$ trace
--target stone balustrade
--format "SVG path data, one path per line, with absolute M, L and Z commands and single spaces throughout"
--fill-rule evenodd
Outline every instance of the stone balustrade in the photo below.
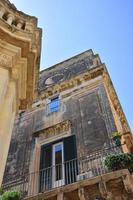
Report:
M 10 25 L 12 25 L 14 20 L 15 20 L 15 19 L 14 15 L 10 14 L 8 14 L 7 17 L 7 23 Z
M 9 11 L 5 9 L 5 8 L 0 5 L 0 19 L 4 20 L 5 22 L 11 26 L 16 27 L 16 28 L 21 30 L 30 32 L 33 31 L 33 24 L 31 22 L 27 21 L 25 21 L 19 17 L 12 13 L 9 13 Z

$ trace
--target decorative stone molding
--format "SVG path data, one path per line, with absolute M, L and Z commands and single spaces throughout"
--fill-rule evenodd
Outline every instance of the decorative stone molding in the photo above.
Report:
M 55 94 L 58 93 L 68 90 L 82 84 L 82 83 L 97 77 L 98 76 L 102 75 L 104 69 L 102 65 L 99 67 L 97 67 L 93 69 L 91 69 L 88 71 L 80 75 L 73 78 L 68 81 L 64 81 L 64 82 L 57 85 L 57 84 L 48 88 L 41 92 L 41 95 L 42 99 L 49 98 L 50 96 Z
M 22 20 L 21 19 L 20 17 L 18 20 L 18 16 L 17 18 L 14 13 L 9 12 L 7 8 L 6 10 L 5 8 L 1 6 L 0 9 L 0 18 L 6 22 L 4 23 L 7 23 L 11 26 L 13 26 L 22 30 L 26 30 L 23 28 L 25 28 L 24 24 L 26 23 Z M 23 21 L 23 23 L 21 23 L 19 22 L 18 24 L 18 21 Z
M 127 197 L 130 197 L 130 192 L 129 190 L 125 191 L 125 189 L 124 187 L 122 192 L 122 189 L 120 192 L 120 188 L 118 183 L 117 182 L 118 180 L 121 185 L 123 181 L 122 178 L 123 176 L 126 177 L 128 173 L 128 171 L 126 170 L 122 170 L 120 171 L 110 172 L 110 173 L 90 179 L 83 180 L 72 184 L 65 185 L 62 187 L 57 188 L 50 191 L 43 192 L 36 195 L 32 195 L 26 200 L 31 200 L 46 199 L 46 200 L 50 199 L 54 199 L 58 200 L 58 199 L 62 200 L 63 195 L 64 196 L 64 200 L 74 199 L 87 200 L 92 199 L 96 200 L 101 199 L 112 200 L 128 199 L 132 199 L 132 195 L 131 198 L 129 198 Z M 109 183 L 110 181 L 114 184 L 115 190 L 111 188 Z M 132 185 L 132 179 L 133 179 L 130 174 L 130 179 L 128 184 Z M 97 189 L 99 191 L 101 195 L 97 195 L 100 197 L 96 197 L 95 193 L 97 193 Z M 92 190 L 92 186 L 96 185 L 95 189 Z M 90 186 L 91 190 L 88 190 Z M 101 180 L 104 179 L 104 182 Z M 125 197 L 125 198 L 122 197 L 126 196 Z M 56 197 L 58 196 L 59 198 Z M 106 187 L 105 185 L 106 183 Z
M 126 132 L 130 132 L 130 128 L 129 127 L 126 119 L 121 106 L 116 93 L 110 78 L 108 73 L 106 69 L 105 69 L 103 74 L 103 78 L 105 83 L 105 85 L 107 88 L 107 90 L 109 94 L 111 100 L 113 104 L 114 108 L 115 109 L 117 114 L 118 114 L 120 120 L 123 128 L 123 133 Z
M 39 137 L 39 140 L 42 140 L 50 138 L 54 136 L 56 136 L 68 131 L 71 129 L 71 122 L 69 120 L 65 120 L 67 121 L 64 121 L 55 125 L 40 131 L 35 133 L 34 134 L 35 137 Z
M 19 80 L 17 84 L 18 90 L 19 101 L 18 108 L 20 105 L 20 109 L 24 109 L 28 106 L 32 104 L 33 99 L 38 95 L 37 88 L 38 79 L 39 71 L 39 64 L 41 45 L 41 31 L 37 26 L 36 21 L 34 17 L 28 17 L 28 19 L 26 14 L 23 18 L 22 13 L 16 13 L 19 11 L 15 10 L 13 14 L 12 10 L 11 8 L 10 10 L 8 6 L 6 6 L 5 1 L 1 0 L 0 3 L 0 15 L 5 18 L 0 19 L 0 67 L 8 68 L 10 71 L 10 73 L 15 81 Z M 24 31 L 23 32 L 23 33 L 19 31 L 12 32 L 12 27 L 14 30 L 14 26 L 17 26 L 19 29 L 24 27 L 25 25 L 25 20 L 27 20 L 27 23 L 31 24 L 34 30 L 32 34 L 28 32 Z M 16 18 L 13 17 L 19 14 Z M 4 23 L 4 20 L 6 20 L 6 23 Z M 21 90 L 20 88 L 21 85 Z M 23 95 L 20 94 L 25 94 Z
M 2 18 L 2 21 L 9 25 L 11 28 L 12 29 L 19 31 L 24 32 L 25 35 L 26 31 L 29 35 L 29 33 L 33 33 L 34 34 L 35 29 L 36 31 L 37 22 L 37 18 L 26 14 L 16 9 L 16 7 L 7 0 L 1 0 L 0 3 L 0 21 Z
M 123 111 L 120 103 L 115 90 L 112 82 L 109 75 L 107 70 L 105 66 L 104 67 L 103 78 L 106 90 L 108 94 L 112 104 L 115 112 L 120 122 L 122 129 L 122 140 L 121 140 L 123 144 L 126 144 L 124 145 L 123 146 L 123 150 L 125 153 L 130 152 L 130 153 L 133 152 L 133 137 L 127 121 L 125 115 Z M 128 138 L 127 136 L 128 133 Z
M 0 145 L 0 156 L 2 167 L 0 164 L 0 185 L 1 185 L 5 168 L 6 161 L 7 159 L 8 149 L 10 145 L 10 141 L 14 122 L 15 116 L 19 110 L 29 108 L 38 94 L 36 89 L 37 87 L 40 61 L 41 43 L 41 29 L 37 27 L 37 19 L 34 17 L 25 14 L 17 10 L 14 5 L 7 0 L 0 0 L 0 71 L 7 71 L 1 81 L 1 85 L 0 110 L 0 117 L 4 121 L 0 120 L 1 131 L 0 136 L 0 140 L 2 144 L 5 144 L 5 146 Z M 26 22 L 32 26 L 32 29 L 26 31 L 25 26 Z M 10 93 L 8 96 L 8 92 L 10 88 Z M 10 111 L 12 113 L 9 115 Z
M 4 53 L 0 52 L 0 66 L 3 67 L 11 67 L 12 65 L 12 60 L 11 56 L 10 56 L 6 54 L 2 54 Z

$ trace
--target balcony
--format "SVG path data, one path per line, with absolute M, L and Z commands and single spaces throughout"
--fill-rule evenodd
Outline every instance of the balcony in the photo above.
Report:
M 71 189 L 83 184 L 92 182 L 93 183 L 93 185 L 96 180 L 101 180 L 101 177 L 105 177 L 107 175 L 111 177 L 113 177 L 116 172 L 113 172 L 112 175 L 108 175 L 112 172 L 111 171 L 110 169 L 109 171 L 105 165 L 105 159 L 108 155 L 121 153 L 122 151 L 121 147 L 111 147 L 100 151 L 94 152 L 86 157 L 87 158 L 78 158 L 47 168 L 39 170 L 41 171 L 30 173 L 31 174 L 26 174 L 23 176 L 23 180 L 15 180 L 11 182 L 10 183 L 10 179 L 7 184 L 3 185 L 4 190 L 12 190 L 10 189 L 16 190 L 21 192 L 23 198 L 34 198 L 40 195 L 53 194 L 53 192 L 65 189 L 67 188 L 67 191 Z M 116 178 L 118 173 L 120 177 L 124 172 L 123 177 L 126 172 L 128 171 L 119 173 L 118 172 L 115 176 Z

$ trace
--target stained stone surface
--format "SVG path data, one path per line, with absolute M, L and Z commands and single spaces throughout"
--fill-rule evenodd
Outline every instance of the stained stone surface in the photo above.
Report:
M 33 150 L 34 144 L 34 139 L 32 136 L 32 125 L 33 127 L 32 121 L 31 119 L 27 120 L 26 121 L 23 117 L 19 117 L 16 120 L 15 126 L 13 130 L 12 138 L 9 151 L 6 167 L 4 179 L 4 183 L 16 180 L 23 180 L 25 174 L 26 175 L 27 175 L 29 171 L 29 167 L 31 152 Z
M 65 119 L 69 118 L 72 123 L 72 130 L 73 134 L 76 134 L 78 151 L 80 156 L 86 155 L 96 150 L 101 149 L 107 147 L 110 145 L 110 141 L 111 135 L 116 129 L 113 117 L 107 97 L 103 84 L 92 91 L 89 91 L 88 94 L 83 94 L 80 98 L 78 97 L 68 100 L 65 105 L 66 106 L 65 113 L 63 113 L 63 119 Z
M 63 109 L 58 113 L 59 117 L 56 115 L 59 120 L 58 122 L 63 121 L 69 119 L 72 125 L 71 130 L 72 134 L 76 134 L 77 147 L 77 151 L 79 156 L 86 156 L 93 151 L 101 149 L 109 145 L 111 133 L 116 130 L 113 118 L 107 97 L 103 85 L 85 95 L 79 98 L 78 97 L 71 99 L 62 104 L 65 109 Z M 5 178 L 4 181 L 7 182 L 7 179 L 23 179 L 24 174 L 28 173 L 29 168 L 35 143 L 35 140 L 32 134 L 37 131 L 45 128 L 45 124 L 49 123 L 49 115 L 46 116 L 45 107 L 32 112 L 24 114 L 16 120 L 9 152 L 5 174 Z
M 54 113 L 48 114 L 46 102 L 40 106 L 30 110 L 30 109 L 21 114 L 17 116 L 13 131 L 11 143 L 8 156 L 4 179 L 4 183 L 6 183 L 10 180 L 24 180 L 24 178 L 29 171 L 31 160 L 32 162 L 33 152 L 35 145 L 35 139 L 32 133 L 34 133 L 47 128 L 64 121 L 68 119 L 71 123 L 71 133 L 76 135 L 77 151 L 79 157 L 83 156 L 85 157 L 94 151 L 103 149 L 104 147 L 108 147 L 110 144 L 110 139 L 112 132 L 116 130 L 114 121 L 110 106 L 105 89 L 103 83 L 97 85 L 94 89 L 90 89 L 83 92 L 80 88 L 78 95 L 71 97 L 71 96 L 64 101 L 62 97 L 62 93 L 59 94 L 61 99 L 59 111 Z M 43 71 L 40 75 L 40 88 L 45 93 L 45 88 L 50 87 L 51 84 L 57 84 L 63 81 L 68 80 L 72 77 L 82 73 L 87 70 L 91 70 L 89 69 L 96 66 L 92 64 L 94 60 L 91 60 L 92 56 L 88 56 L 83 59 L 74 60 L 73 64 L 69 64 L 65 62 L 60 66 L 53 68 L 48 69 Z
M 48 87 L 54 84 L 56 84 L 62 82 L 80 74 L 88 70 L 93 67 L 93 60 L 92 58 L 87 56 L 86 58 L 78 60 L 78 61 L 66 66 L 65 67 L 65 62 L 63 67 L 58 67 L 58 68 L 47 72 L 47 69 L 45 72 L 40 75 L 39 90 L 43 90 Z

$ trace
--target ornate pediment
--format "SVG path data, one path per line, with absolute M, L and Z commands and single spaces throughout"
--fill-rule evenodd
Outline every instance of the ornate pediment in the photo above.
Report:
M 35 137 L 39 137 L 40 140 L 45 139 L 52 138 L 52 137 L 61 135 L 69 132 L 70 134 L 71 126 L 71 122 L 69 120 L 65 120 L 67 121 L 64 121 L 60 123 L 54 125 L 45 129 L 39 131 L 35 133 L 34 134 Z

